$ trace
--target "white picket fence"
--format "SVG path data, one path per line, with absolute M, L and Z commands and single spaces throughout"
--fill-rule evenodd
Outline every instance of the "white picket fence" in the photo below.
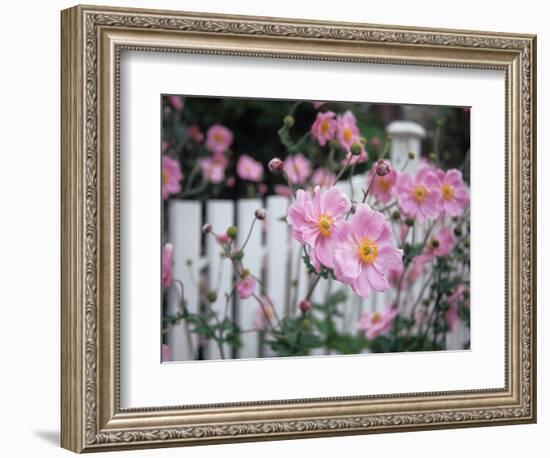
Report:
M 201 229 L 204 223 L 210 223 L 215 233 L 223 233 L 231 224 L 239 227 L 237 242 L 241 247 L 257 208 L 266 208 L 268 216 L 263 227 L 256 226 L 248 242 L 243 263 L 250 272 L 262 280 L 279 316 L 286 316 L 297 313 L 297 304 L 306 295 L 312 280 L 308 275 L 302 259 L 301 247 L 291 236 L 285 218 L 289 202 L 288 198 L 280 196 L 269 196 L 265 199 L 211 200 L 204 203 L 190 200 L 172 200 L 169 205 L 169 220 L 168 237 L 174 248 L 174 278 L 181 281 L 185 288 L 185 298 L 190 312 L 198 312 L 199 295 L 209 290 L 219 290 L 218 298 L 211 307 L 223 316 L 226 306 L 225 292 L 230 292 L 234 281 L 231 263 L 220 258 L 221 249 L 213 237 L 207 237 L 202 245 Z M 414 172 L 418 166 L 422 138 L 424 134 L 422 127 L 413 123 L 399 122 L 390 124 L 387 129 L 393 138 L 390 158 L 399 170 L 404 166 L 407 171 Z M 213 343 L 199 342 L 197 336 L 187 333 L 184 323 L 179 323 L 168 331 L 168 340 L 174 361 L 196 359 L 198 346 L 202 346 L 204 359 L 217 359 L 221 357 L 219 349 Z M 342 331 L 354 332 L 357 321 L 363 312 L 381 310 L 391 299 L 394 292 L 376 293 L 367 299 L 363 299 L 349 291 L 347 302 L 340 307 L 344 315 L 338 319 L 337 326 Z M 251 358 L 270 355 L 270 349 L 261 346 L 259 332 L 248 332 L 241 335 L 241 347 L 236 355 L 231 355 L 230 349 L 224 348 L 225 357 Z M 254 298 L 229 303 L 228 314 L 235 318 L 241 329 L 248 330 L 252 329 L 258 306 Z M 313 302 L 322 302 L 330 294 L 346 286 L 330 280 L 322 280 L 315 289 L 312 298 Z M 355 176 L 351 185 L 347 180 L 337 184 L 347 195 L 361 196 L 361 191 L 365 186 L 365 176 Z M 461 348 L 462 344 L 468 337 L 467 329 L 459 323 L 456 331 L 448 336 L 448 348 Z M 176 314 L 179 310 L 176 296 L 170 295 L 169 312 Z M 422 281 L 418 281 L 410 296 L 417 297 Z M 408 151 L 415 153 L 416 159 L 406 161 Z M 324 349 L 319 349 L 313 354 L 325 354 Z

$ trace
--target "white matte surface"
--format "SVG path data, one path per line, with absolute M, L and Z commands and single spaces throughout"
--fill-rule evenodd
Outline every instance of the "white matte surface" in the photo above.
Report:
M 125 288 L 138 289 L 132 296 L 140 298 L 140 304 L 132 305 L 123 295 L 121 314 L 122 321 L 121 402 L 126 407 L 285 399 L 502 387 L 504 383 L 504 271 L 503 267 L 504 221 L 504 80 L 502 72 L 335 63 L 130 52 L 122 55 L 122 174 L 131 173 L 130 188 L 122 197 L 122 219 L 127 207 L 133 216 L 132 238 L 122 238 L 123 261 L 130 258 L 136 250 L 146 250 L 155 262 L 143 262 L 138 273 Z M 159 311 L 158 277 L 159 219 L 151 217 L 160 212 L 158 199 L 150 198 L 158 193 L 159 97 L 161 93 L 250 97 L 339 100 L 472 106 L 472 222 L 472 351 L 344 356 L 158 364 L 159 330 L 154 324 Z M 124 329 L 132 329 L 129 339 L 124 337 Z M 491 171 L 488 187 L 486 171 Z M 134 219 L 142 214 L 141 224 Z M 219 380 L 225 380 L 221 390 Z

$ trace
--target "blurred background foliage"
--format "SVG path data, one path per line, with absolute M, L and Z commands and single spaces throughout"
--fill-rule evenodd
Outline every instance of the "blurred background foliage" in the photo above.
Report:
M 439 163 L 445 169 L 456 167 L 462 170 L 465 181 L 469 183 L 469 167 L 470 131 L 470 111 L 468 107 L 459 107 L 357 103 L 327 101 L 317 110 L 312 102 L 288 100 L 255 99 L 183 96 L 175 96 L 182 102 L 175 107 L 167 95 L 162 97 L 162 142 L 168 146 L 168 153 L 179 160 L 184 176 L 187 176 L 199 158 L 210 154 L 203 146 L 189 139 L 188 128 L 196 125 L 204 135 L 210 126 L 217 123 L 225 126 L 233 132 L 234 140 L 229 152 L 230 162 L 227 176 L 235 177 L 235 186 L 228 188 L 224 183 L 209 186 L 208 193 L 196 197 L 201 198 L 209 197 L 236 198 L 250 195 L 249 183 L 243 183 L 234 173 L 236 161 L 241 154 L 246 154 L 261 162 L 266 170 L 263 183 L 267 186 L 267 193 L 272 194 L 274 185 L 281 184 L 281 177 L 267 172 L 267 164 L 274 156 L 283 159 L 289 154 L 280 141 L 278 132 L 286 115 L 292 112 L 295 122 L 289 131 L 295 143 L 309 132 L 317 112 L 331 110 L 338 114 L 349 110 L 355 115 L 361 135 L 367 139 L 366 147 L 369 157 L 368 163 L 358 164 L 354 171 L 357 175 L 369 169 L 380 154 L 386 140 L 385 127 L 394 120 L 407 120 L 417 122 L 426 129 L 427 135 L 423 142 L 422 155 L 427 157 L 434 152 L 434 137 L 438 122 L 441 128 L 439 143 Z M 313 170 L 326 163 L 327 148 L 320 148 L 316 141 L 310 137 L 302 146 L 300 151 L 311 161 Z M 341 150 L 337 159 L 343 159 L 345 153 Z

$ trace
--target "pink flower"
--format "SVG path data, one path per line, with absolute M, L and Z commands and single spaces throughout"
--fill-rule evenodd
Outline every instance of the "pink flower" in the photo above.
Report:
M 371 191 L 378 201 L 383 203 L 387 203 L 393 198 L 393 192 L 397 179 L 397 173 L 392 167 L 390 170 L 385 176 L 378 176 L 374 167 L 367 173 L 367 189 L 372 184 Z
M 403 213 L 408 217 L 415 218 L 421 223 L 425 222 L 428 219 L 435 219 L 439 216 L 441 205 L 441 201 L 439 185 L 439 181 L 435 173 L 429 167 L 421 167 L 416 175 L 414 179 L 407 173 L 402 173 L 398 175 L 396 182 L 396 193 L 399 205 Z
M 394 269 L 388 269 L 388 281 L 391 287 L 396 288 L 407 288 L 415 282 L 424 273 L 425 267 L 425 262 L 419 260 L 419 255 L 413 259 L 411 263 L 408 267 L 406 273 L 403 275 L 404 266 L 402 264 L 400 268 Z
M 363 314 L 357 325 L 359 329 L 363 331 L 368 339 L 372 340 L 381 335 L 386 333 L 391 330 L 394 320 L 398 313 L 398 310 L 390 305 L 387 305 L 383 311 L 379 312 L 378 311 L 371 313 L 367 312 Z
M 261 181 L 264 172 L 263 165 L 259 162 L 255 160 L 251 157 L 247 155 L 241 155 L 237 163 L 237 174 L 241 179 L 250 181 L 257 182 Z
M 445 227 L 440 229 L 437 235 L 431 236 L 427 242 L 424 251 L 418 258 L 422 258 L 426 260 L 430 260 L 435 257 L 446 256 L 452 249 L 454 245 L 455 241 L 455 237 L 452 231 Z
M 452 169 L 445 172 L 439 169 L 437 175 L 440 181 L 440 188 L 442 205 L 445 212 L 452 216 L 458 216 L 469 204 L 469 193 L 468 189 L 464 183 L 462 177 L 462 173 L 456 169 Z
M 169 345 L 163 344 L 162 343 L 161 352 L 161 361 L 163 362 L 167 362 L 171 361 L 172 357 L 171 347 Z
M 165 96 L 167 103 L 173 107 L 176 111 L 180 111 L 182 110 L 184 105 L 183 100 L 181 96 Z
M 200 129 L 201 128 L 197 125 L 192 125 L 188 127 L 187 131 L 187 135 L 197 143 L 201 143 L 204 139 L 204 135 Z
M 226 233 L 216 234 L 216 239 L 220 245 L 224 246 L 229 243 L 231 239 L 230 238 Z
M 172 273 L 173 251 L 173 246 L 169 243 L 165 243 L 162 249 L 162 284 L 163 288 L 168 288 L 172 283 L 173 277 Z
M 284 162 L 284 169 L 291 183 L 302 184 L 307 180 L 311 173 L 311 168 L 310 161 L 301 154 L 296 155 L 287 157 Z
M 272 324 L 273 319 L 275 315 L 272 305 L 266 297 L 262 297 L 260 302 L 255 312 L 252 324 L 253 328 L 259 331 L 262 331 Z
M 370 143 L 373 147 L 377 148 L 381 145 L 381 141 L 379 137 L 375 136 L 374 136 L 370 139 Z
M 337 116 L 337 133 L 336 135 L 339 142 L 345 151 L 348 152 L 350 148 L 353 143 L 360 143 L 360 135 L 359 130 L 356 124 L 356 119 L 351 111 L 347 111 L 343 114 Z
M 206 141 L 205 146 L 216 155 L 222 154 L 226 152 L 231 145 L 233 141 L 233 135 L 231 131 L 227 128 L 219 124 L 213 124 L 208 130 L 206 136 Z
M 303 190 L 298 190 L 295 202 L 289 207 L 287 221 L 292 226 L 292 236 L 302 244 L 308 244 L 311 248 L 310 257 L 313 265 L 319 272 L 321 264 L 331 268 L 334 267 L 334 252 L 337 247 L 342 236 L 342 231 L 345 224 L 344 218 L 351 205 L 347 196 L 334 186 L 323 193 L 317 185 L 314 190 L 313 195 Z
M 228 159 L 223 155 L 214 155 L 210 157 L 199 159 L 199 164 L 204 179 L 212 183 L 216 184 L 220 183 L 224 180 L 225 176 L 225 170 L 228 164 Z
M 350 221 L 345 226 L 344 236 L 339 242 L 334 251 L 335 276 L 338 280 L 351 285 L 355 293 L 365 298 L 371 294 L 372 290 L 381 291 L 387 290 L 390 286 L 387 279 L 388 269 L 399 269 L 402 265 L 402 251 L 394 247 L 391 243 L 392 234 L 390 225 L 385 219 L 382 213 L 372 210 L 366 204 L 358 205 L 356 212 Z
M 170 143 L 166 141 L 162 141 L 161 148 L 161 152 L 164 153 L 170 148 Z
M 311 128 L 311 132 L 312 136 L 316 139 L 320 146 L 324 146 L 328 141 L 332 140 L 335 136 L 337 128 L 337 123 L 335 119 L 335 113 L 331 111 L 327 111 L 325 112 L 318 112 L 315 120 Z
M 181 189 L 180 181 L 183 177 L 180 166 L 178 161 L 169 157 L 170 156 L 162 155 L 162 197 L 165 201 L 172 194 L 180 193 Z
M 315 109 L 319 109 L 321 106 L 325 104 L 325 102 L 321 101 L 313 101 L 311 102 L 313 106 Z
M 328 188 L 334 185 L 335 178 L 335 174 L 329 170 L 325 168 L 320 167 L 315 170 L 312 177 L 312 183 L 319 186 L 323 188 Z
M 275 184 L 274 189 L 275 194 L 281 196 L 290 198 L 291 196 L 292 198 L 292 193 L 291 189 L 287 186 L 281 185 L 276 185 Z
M 256 280 L 252 276 L 248 274 L 241 278 L 238 282 L 236 286 L 236 291 L 240 299 L 246 299 L 253 295 L 255 291 L 256 287 Z

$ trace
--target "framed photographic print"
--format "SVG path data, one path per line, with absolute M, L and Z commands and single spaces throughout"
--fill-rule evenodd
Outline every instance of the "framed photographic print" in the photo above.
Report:
M 533 422 L 536 418 L 536 285 L 535 36 L 527 35 L 82 6 L 62 11 L 62 447 L 78 452 Z

